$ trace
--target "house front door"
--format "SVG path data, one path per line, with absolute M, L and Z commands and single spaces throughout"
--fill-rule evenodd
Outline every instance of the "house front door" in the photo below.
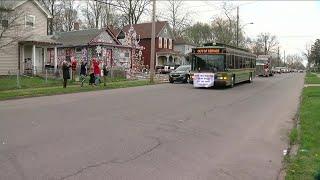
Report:
M 44 68 L 43 63 L 44 59 L 43 58 L 43 48 L 36 48 L 36 62 L 35 60 L 36 64 L 35 64 L 37 71 L 37 73 L 42 73 L 43 71 L 43 66 Z

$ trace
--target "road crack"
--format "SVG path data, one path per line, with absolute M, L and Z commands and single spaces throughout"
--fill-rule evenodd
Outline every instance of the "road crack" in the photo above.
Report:
M 76 176 L 82 173 L 91 169 L 106 165 L 111 164 L 124 164 L 135 160 L 138 159 L 143 156 L 150 153 L 161 146 L 162 143 L 161 142 L 159 138 L 154 138 L 157 142 L 155 145 L 148 149 L 144 151 L 143 151 L 135 156 L 132 157 L 127 159 L 121 160 L 115 159 L 107 161 L 100 162 L 92 165 L 89 165 L 80 169 L 73 173 L 60 178 L 58 179 L 61 180 L 65 180 L 72 177 Z

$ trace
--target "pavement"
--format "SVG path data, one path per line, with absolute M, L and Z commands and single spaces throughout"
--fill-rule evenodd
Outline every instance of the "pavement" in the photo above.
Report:
M 283 150 L 287 148 L 289 130 L 293 125 L 293 121 L 299 102 L 299 97 L 303 87 L 303 73 L 279 74 L 268 78 L 255 78 L 253 84 L 243 83 L 232 88 L 222 89 L 194 89 L 190 84 L 162 84 L 149 86 L 42 97 L 5 101 L 0 101 L 0 180 L 8 180 L 118 180 L 206 180 L 243 179 L 250 180 L 277 179 L 282 166 Z

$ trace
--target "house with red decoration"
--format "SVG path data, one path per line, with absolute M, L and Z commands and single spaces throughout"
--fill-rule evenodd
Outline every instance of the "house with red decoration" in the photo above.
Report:
M 166 66 L 177 66 L 181 64 L 180 59 L 180 52 L 174 50 L 174 42 L 175 40 L 171 29 L 167 21 L 156 21 L 156 27 L 155 34 L 156 32 L 155 47 L 155 68 L 160 69 Z M 125 26 L 122 31 L 118 33 L 117 38 L 121 41 L 126 33 L 129 31 L 130 27 L 134 28 L 140 41 L 139 40 L 139 44 L 144 47 L 142 51 L 142 57 L 144 64 L 150 67 L 151 47 L 151 38 L 152 23 L 145 23 L 130 25 Z
M 108 68 L 120 68 L 124 70 L 127 70 L 132 68 L 134 58 L 135 58 L 136 47 L 129 42 L 130 38 L 126 37 L 127 41 L 122 43 L 118 40 L 109 27 L 98 29 L 93 29 L 79 30 L 67 32 L 60 32 L 55 35 L 54 39 L 61 44 L 58 48 L 58 61 L 60 62 L 65 59 L 68 61 L 75 58 L 78 62 L 79 60 L 90 61 L 94 57 L 106 64 Z

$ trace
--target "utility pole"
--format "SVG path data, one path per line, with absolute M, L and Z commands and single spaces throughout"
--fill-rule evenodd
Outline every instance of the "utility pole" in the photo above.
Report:
M 152 20 L 152 26 L 151 43 L 151 49 L 150 66 L 150 83 L 154 83 L 154 70 L 155 54 L 155 18 L 156 4 L 156 0 L 152 0 L 153 2 Z
M 236 45 L 238 48 L 239 44 L 239 6 L 237 6 L 237 21 L 236 36 Z
M 278 46 L 278 50 L 277 54 L 278 58 L 277 57 L 278 61 L 278 67 L 280 67 L 280 60 L 281 62 L 280 57 L 280 48 Z
M 286 65 L 285 62 L 286 64 L 286 59 L 285 50 L 284 51 L 284 66 Z
M 267 35 L 265 33 L 264 37 L 265 51 L 265 55 L 267 55 Z

